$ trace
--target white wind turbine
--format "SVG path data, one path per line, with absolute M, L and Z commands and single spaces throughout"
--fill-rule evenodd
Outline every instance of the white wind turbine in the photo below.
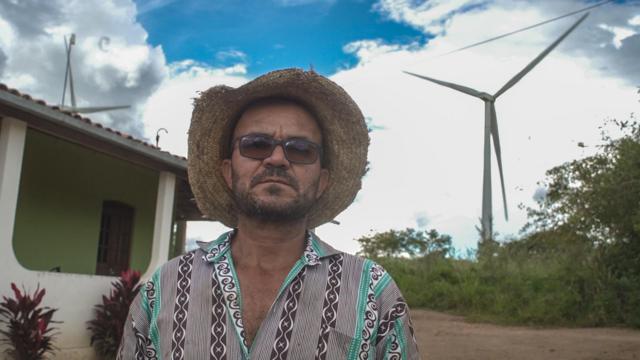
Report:
M 541 53 L 522 70 L 512 78 L 499 90 L 493 95 L 475 90 L 464 86 L 439 80 L 405 71 L 407 74 L 421 78 L 453 89 L 478 98 L 484 101 L 485 105 L 484 152 L 483 188 L 481 230 L 483 242 L 492 238 L 492 198 L 491 175 L 491 155 L 490 142 L 493 140 L 501 183 L 502 194 L 505 219 L 508 220 L 508 214 L 501 156 L 501 151 L 495 106 L 495 102 L 498 97 L 512 87 L 530 71 L 562 41 L 590 14 L 586 13 L 579 19 L 555 41 Z
M 67 57 L 66 62 L 65 78 L 64 81 L 62 99 L 60 106 L 62 110 L 78 113 L 91 113 L 109 111 L 113 110 L 126 109 L 130 107 L 129 105 L 108 106 L 98 107 L 77 107 L 73 80 L 71 60 L 71 54 L 72 46 L 75 45 L 75 34 L 71 34 L 68 43 L 65 35 L 65 48 Z M 71 106 L 65 106 L 65 98 L 67 90 L 67 83 L 69 89 Z

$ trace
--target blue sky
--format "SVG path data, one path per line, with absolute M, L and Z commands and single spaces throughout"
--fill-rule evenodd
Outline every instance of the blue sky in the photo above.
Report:
M 342 68 L 350 68 L 358 62 L 356 57 L 343 51 L 343 47 L 350 42 L 363 39 L 381 39 L 389 43 L 424 43 L 428 36 L 408 25 L 392 21 L 373 9 L 374 2 L 357 0 L 335 1 L 230 1 L 185 1 L 170 2 L 163 6 L 150 9 L 137 17 L 149 34 L 149 43 L 162 46 L 168 62 L 191 59 L 213 66 L 228 66 L 237 61 L 239 52 L 246 55 L 249 77 L 275 69 L 286 67 L 297 67 L 308 68 L 312 64 L 315 70 L 325 75 L 330 75 Z M 136 1 L 140 8 L 145 9 L 146 1 Z
M 466 45 L 565 14 L 595 3 L 591 0 L 368 0 L 254 0 L 250 1 L 212 0 L 87 0 L 72 2 L 65 0 L 0 1 L 0 82 L 53 104 L 60 101 L 65 62 L 64 37 L 74 32 L 78 38 L 73 54 L 76 95 L 80 106 L 132 104 L 129 110 L 90 115 L 91 119 L 153 143 L 159 127 L 169 130 L 160 139 L 160 148 L 183 157 L 187 152 L 187 135 L 194 99 L 199 92 L 215 85 L 240 86 L 266 71 L 287 67 L 314 68 L 346 89 L 374 125 L 368 155 L 370 170 L 354 203 L 336 218 L 341 225 L 326 224 L 316 229 L 322 238 L 337 248 L 352 253 L 358 250 L 357 238 L 369 233 L 409 227 L 431 229 L 451 235 L 457 249 L 473 248 L 477 244 L 482 190 L 483 106 L 480 100 L 401 73 L 406 70 L 493 93 L 576 21 L 578 14 L 492 43 L 442 57 L 437 56 Z M 640 81 L 640 1 L 615 1 L 593 10 L 588 18 L 535 68 L 496 102 L 510 221 L 504 220 L 498 176 L 492 178 L 494 227 L 502 241 L 516 236 L 527 221 L 526 207 L 536 207 L 534 197 L 545 193 L 545 172 L 555 166 L 593 154 L 600 143 L 600 126 L 606 118 L 627 119 L 632 112 L 640 113 L 637 90 Z M 222 230 L 221 225 L 205 221 L 188 223 L 188 239 L 211 240 Z M 494 155 L 492 165 L 494 176 L 498 173 Z

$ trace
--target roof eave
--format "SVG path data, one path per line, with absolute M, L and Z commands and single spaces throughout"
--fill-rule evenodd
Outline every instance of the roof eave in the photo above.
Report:
M 185 171 L 187 170 L 187 163 L 186 159 L 180 158 L 171 154 L 152 147 L 132 138 L 127 138 L 115 132 L 112 132 L 101 126 L 99 127 L 81 118 L 77 118 L 61 111 L 8 92 L 0 91 L 0 106 L 4 105 L 15 110 L 5 114 L 0 110 L 0 114 L 10 116 L 29 123 L 29 116 L 21 116 L 15 113 L 24 113 L 32 116 L 75 131 L 86 136 L 113 144 L 123 149 L 137 153 L 154 161 L 158 161 L 165 164 L 169 167 Z

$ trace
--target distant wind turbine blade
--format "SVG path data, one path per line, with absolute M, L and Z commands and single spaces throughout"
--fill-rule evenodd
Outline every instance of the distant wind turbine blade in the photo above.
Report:
M 522 70 L 511 79 L 499 90 L 495 93 L 494 97 L 496 98 L 509 89 L 525 76 L 529 72 L 561 42 L 590 14 L 588 12 L 582 16 L 567 30 L 555 41 L 541 53 Z
M 443 86 L 448 87 L 453 89 L 475 97 L 482 98 L 482 93 L 478 91 L 468 87 L 448 82 L 443 81 L 417 74 L 405 71 L 403 71 L 404 73 L 426 80 L 436 83 Z
M 587 7 L 558 16 L 526 27 L 522 28 L 500 35 L 465 46 L 448 52 L 438 56 L 441 57 L 461 51 L 478 46 L 506 37 L 537 27 L 544 25 L 548 23 L 556 21 L 572 15 L 592 9 L 606 4 L 614 1 L 612 0 L 606 0 Z
M 501 154 L 501 149 L 499 137 L 497 118 L 495 107 L 494 103 L 492 101 L 491 106 L 491 134 L 496 156 L 501 183 L 501 186 L 505 218 L 508 222 L 508 213 L 506 197 L 505 184 L 504 180 L 502 163 Z
M 66 106 L 61 108 L 62 110 L 67 111 L 78 113 L 92 113 L 109 111 L 116 110 L 127 109 L 131 107 L 128 105 L 122 105 L 121 106 L 117 106 L 95 107 L 66 107 Z

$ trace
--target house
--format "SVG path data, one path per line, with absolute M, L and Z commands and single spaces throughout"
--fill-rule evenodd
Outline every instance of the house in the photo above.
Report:
M 149 278 L 155 269 L 169 258 L 179 254 L 184 246 L 187 220 L 204 220 L 195 203 L 187 178 L 187 162 L 185 158 L 173 155 L 154 146 L 75 114 L 67 112 L 0 84 L 0 295 L 9 295 L 11 281 L 32 291 L 38 286 L 46 288 L 45 305 L 59 309 L 54 318 L 64 322 L 58 325 L 60 332 L 55 345 L 59 348 L 57 359 L 93 358 L 85 323 L 93 317 L 93 307 L 110 288 L 120 271 L 129 268 L 140 270 L 145 278 Z

